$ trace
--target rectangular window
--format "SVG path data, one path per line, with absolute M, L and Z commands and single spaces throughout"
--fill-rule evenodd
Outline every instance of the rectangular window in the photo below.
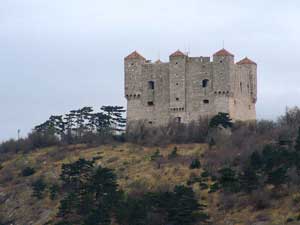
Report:
M 147 105 L 148 103 L 148 106 L 153 106 L 154 104 L 154 102 L 152 101 L 148 101 Z
M 155 86 L 155 85 L 154 81 L 149 81 L 148 84 L 148 88 L 152 90 L 154 90 Z

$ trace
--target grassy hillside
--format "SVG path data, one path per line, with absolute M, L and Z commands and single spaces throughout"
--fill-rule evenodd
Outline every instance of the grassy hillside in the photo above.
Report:
M 202 165 L 206 163 L 204 155 L 207 151 L 218 151 L 216 150 L 208 150 L 208 146 L 203 144 L 196 144 L 176 145 L 178 156 L 172 159 L 167 158 L 174 149 L 175 145 L 170 145 L 162 148 L 152 147 L 146 147 L 130 144 L 120 144 L 118 145 L 108 145 L 92 148 L 82 145 L 46 148 L 37 150 L 28 154 L 16 154 L 1 164 L 0 177 L 0 218 L 7 221 L 11 221 L 15 224 L 21 225 L 28 224 L 41 225 L 54 218 L 57 212 L 60 198 L 51 201 L 48 194 L 41 200 L 32 197 L 32 183 L 42 176 L 48 185 L 58 182 L 62 164 L 72 162 L 79 158 L 92 159 L 96 160 L 97 164 L 113 169 L 117 175 L 120 188 L 127 192 L 136 193 L 148 191 L 170 190 L 177 184 L 186 184 L 190 177 L 200 176 L 204 169 L 189 169 L 192 159 L 199 158 Z M 192 185 L 199 201 L 207 205 L 207 212 L 211 217 L 212 224 L 266 224 L 271 225 L 280 224 L 299 224 L 296 219 L 300 212 L 300 199 L 297 190 L 291 190 L 284 192 L 280 198 L 269 198 L 268 206 L 263 209 L 257 209 L 253 206 L 260 200 L 256 198 L 259 193 L 252 194 L 249 198 L 246 194 L 240 194 L 233 196 L 224 196 L 221 192 L 209 193 L 209 189 L 197 182 Z M 22 176 L 22 170 L 27 167 L 33 167 L 37 173 L 27 177 Z M 152 157 L 158 149 L 163 157 L 156 160 Z M 208 185 L 213 184 L 212 179 L 208 178 L 202 182 Z

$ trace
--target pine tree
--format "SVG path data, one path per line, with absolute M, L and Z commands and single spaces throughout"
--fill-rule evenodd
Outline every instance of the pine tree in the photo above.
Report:
M 266 183 L 271 184 L 272 184 L 277 187 L 283 184 L 287 181 L 288 177 L 286 173 L 287 173 L 287 168 L 285 167 L 279 167 L 274 170 L 269 172 L 268 175 Z
M 213 117 L 210 121 L 209 126 L 210 127 L 212 128 L 221 126 L 225 128 L 231 128 L 233 125 L 232 120 L 229 115 L 228 113 L 219 112 L 218 114 Z
M 183 186 L 175 186 L 174 191 L 170 196 L 171 199 L 168 202 L 168 206 L 167 210 L 168 214 L 168 223 L 174 225 L 190 225 L 195 223 L 196 222 L 196 218 L 194 214 L 200 207 L 195 197 L 195 195 L 192 189 L 192 188 L 187 187 Z
M 240 187 L 237 176 L 234 170 L 229 167 L 222 168 L 219 172 L 221 176 L 219 182 L 221 186 L 222 186 L 225 191 L 236 192 L 238 192 Z

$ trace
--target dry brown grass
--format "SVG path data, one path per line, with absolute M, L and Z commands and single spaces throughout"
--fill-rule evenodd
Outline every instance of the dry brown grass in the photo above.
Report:
M 2 163 L 3 169 L 0 170 L 0 212 L 5 215 L 8 219 L 14 218 L 18 224 L 22 225 L 27 224 L 33 224 L 40 225 L 51 219 L 55 215 L 59 203 L 59 199 L 52 201 L 47 196 L 41 200 L 36 200 L 31 197 L 31 182 L 39 177 L 44 177 L 47 183 L 52 183 L 58 180 L 62 164 L 72 162 L 80 158 L 90 159 L 97 158 L 96 163 L 103 166 L 114 169 L 117 175 L 120 188 L 134 194 L 138 194 L 144 191 L 162 191 L 171 190 L 175 185 L 182 184 L 186 184 L 192 173 L 200 176 L 202 169 L 189 170 L 189 165 L 192 158 L 199 158 L 202 164 L 204 164 L 202 156 L 205 151 L 208 151 L 208 146 L 201 144 L 191 144 L 177 145 L 178 158 L 168 160 L 168 156 L 176 145 L 170 145 L 159 149 L 163 159 L 155 160 L 151 160 L 151 156 L 157 151 L 158 147 L 143 147 L 129 143 L 115 146 L 108 145 L 104 145 L 100 147 L 90 148 L 84 145 L 71 146 L 47 148 L 38 150 L 29 154 L 21 155 L 16 155 L 11 159 Z M 293 200 L 292 194 L 278 201 L 273 201 L 270 207 L 259 211 L 253 210 L 253 206 L 244 202 L 240 199 L 240 203 L 236 202 L 232 208 L 226 211 L 221 210 L 219 193 L 214 193 L 208 194 L 208 190 L 202 190 L 197 183 L 193 185 L 196 195 L 202 203 L 207 204 L 207 210 L 214 219 L 213 224 L 225 224 L 225 221 L 233 221 L 233 224 L 252 224 L 252 222 L 257 221 L 264 215 L 269 219 L 268 225 L 283 224 L 290 217 L 295 218 L 299 213 L 300 205 L 296 204 Z M 26 165 L 35 168 L 37 172 L 33 176 L 27 177 L 21 177 L 20 172 Z M 208 184 L 212 183 L 209 179 Z

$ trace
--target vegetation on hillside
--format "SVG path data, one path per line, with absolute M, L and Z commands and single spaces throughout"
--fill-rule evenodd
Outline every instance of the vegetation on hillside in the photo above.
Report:
M 31 148 L 27 151 L 20 151 L 20 139 L 7 149 L 7 142 L 0 146 L 1 161 L 0 178 L 0 211 L 10 212 L 12 202 L 7 200 L 20 195 L 18 187 L 22 186 L 24 190 L 30 190 L 30 197 L 25 198 L 26 204 L 40 205 L 45 211 L 46 205 L 51 211 L 42 222 L 36 218 L 37 224 L 119 224 L 207 224 L 251 224 L 258 222 L 269 224 L 297 224 L 300 220 L 300 191 L 300 109 L 289 109 L 276 121 L 259 121 L 252 123 L 232 122 L 228 114 L 220 113 L 210 120 L 204 119 L 189 124 L 171 123 L 164 127 L 150 128 L 142 125 L 137 127 L 136 132 L 123 136 L 114 124 L 103 130 L 110 138 L 103 137 L 104 142 L 95 142 L 95 138 L 104 132 L 94 128 L 90 130 L 75 125 L 71 144 L 84 143 L 84 145 L 69 145 L 65 136 L 68 132 L 55 131 L 49 138 L 58 142 L 49 142 L 44 146 L 54 146 L 49 149 Z M 0 214 L 5 221 L 20 221 L 17 215 L 8 217 Z M 177 143 L 199 143 L 190 148 Z M 44 130 L 37 129 L 33 134 L 38 135 Z M 94 136 L 90 140 L 85 137 L 92 132 Z M 110 144 L 110 146 L 95 147 L 102 143 Z M 169 146 L 173 141 L 177 146 Z M 12 212 L 20 212 L 15 207 Z M 135 143 L 129 145 L 128 141 Z

